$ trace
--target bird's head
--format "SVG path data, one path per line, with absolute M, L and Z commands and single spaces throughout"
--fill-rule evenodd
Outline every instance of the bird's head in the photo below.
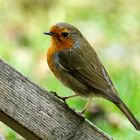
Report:
M 52 37 L 52 43 L 53 43 L 57 46 L 62 46 L 62 45 L 67 48 L 73 47 L 74 45 L 79 44 L 77 43 L 82 41 L 80 41 L 82 37 L 82 36 L 79 30 L 73 26 L 69 24 L 63 22 L 59 22 L 61 23 L 58 23 L 54 25 L 51 27 L 49 32 L 45 32 L 44 34 L 49 35 Z

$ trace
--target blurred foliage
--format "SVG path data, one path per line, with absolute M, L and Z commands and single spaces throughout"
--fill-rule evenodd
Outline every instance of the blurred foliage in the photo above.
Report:
M 65 87 L 57 80 L 52 75 L 46 63 L 45 57 L 50 41 L 49 37 L 43 35 L 43 31 L 48 31 L 51 25 L 57 22 L 64 21 L 75 25 L 84 35 L 95 49 L 101 59 L 116 87 L 121 97 L 133 112 L 137 118 L 140 118 L 139 108 L 140 102 L 140 0 L 95 0 L 97 1 L 88 0 L 84 1 L 76 0 L 67 1 L 63 0 L 55 1 L 57 0 L 14 0 L 12 1 L 8 0 L 4 1 L 0 0 L 0 57 L 2 58 L 25 75 L 48 90 L 55 91 L 61 96 L 73 94 L 70 90 Z M 103 99 L 94 99 L 93 104 L 86 113 L 87 118 L 89 119 L 99 127 L 110 135 L 115 139 L 120 140 L 139 140 L 140 135 L 118 109 L 111 103 Z M 0 126 L 0 133 L 8 140 L 21 140 L 21 138 L 10 129 L 1 123 Z M 68 100 L 69 106 L 78 110 L 81 110 L 85 104 L 87 99 L 78 97 Z

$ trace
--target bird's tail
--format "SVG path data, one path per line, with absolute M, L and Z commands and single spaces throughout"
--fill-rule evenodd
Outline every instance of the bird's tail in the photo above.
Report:
M 119 108 L 125 115 L 130 121 L 136 129 L 140 131 L 140 123 L 131 112 L 128 108 L 123 102 L 120 98 L 119 102 L 114 102 L 117 107 L 119 107 Z

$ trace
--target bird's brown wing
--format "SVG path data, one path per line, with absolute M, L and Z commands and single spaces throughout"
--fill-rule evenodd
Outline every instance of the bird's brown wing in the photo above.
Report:
M 80 82 L 93 88 L 93 90 L 99 91 L 104 97 L 114 101 L 116 100 L 116 95 L 114 91 L 115 91 L 113 84 L 108 75 L 106 71 L 100 61 L 98 57 L 92 47 L 91 47 L 84 49 L 84 46 L 83 48 L 77 47 L 78 48 L 73 48 L 65 50 L 61 52 L 59 52 L 58 57 L 59 60 L 57 61 L 59 62 L 62 67 L 63 65 L 64 70 L 67 70 L 72 76 L 80 81 Z

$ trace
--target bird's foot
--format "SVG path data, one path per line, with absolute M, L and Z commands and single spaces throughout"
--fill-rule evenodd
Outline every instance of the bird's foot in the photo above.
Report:
M 84 122 L 86 118 L 84 114 L 82 112 L 76 111 L 76 113 L 80 116 L 81 120 L 81 122 Z
M 72 110 L 82 117 L 85 118 L 85 116 L 83 112 L 82 111 L 78 111 L 74 108 L 72 108 Z
M 83 112 L 79 111 L 77 113 L 84 118 L 85 118 L 85 114 Z
M 56 92 L 52 91 L 49 92 L 55 95 L 55 96 L 64 101 L 65 104 L 67 104 L 66 101 L 67 98 L 66 97 L 62 97 L 57 94 Z

